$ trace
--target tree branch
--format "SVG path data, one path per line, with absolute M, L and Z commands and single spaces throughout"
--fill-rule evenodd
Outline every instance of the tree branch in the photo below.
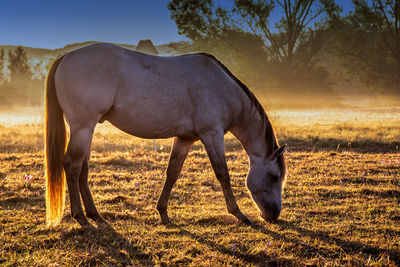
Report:
M 374 1 L 373 2 L 373 6 L 376 11 L 378 11 L 379 10 L 383 17 L 386 23 L 390 33 L 392 36 L 393 37 L 394 37 L 394 33 L 393 31 L 392 24 L 390 22 L 384 7 L 381 1 L 382 0 L 376 0 Z M 375 5 L 376 1 L 379 5 L 379 7 L 378 7 Z
M 395 49 L 392 45 L 388 37 L 387 37 L 385 29 L 384 29 L 382 24 L 378 21 L 377 15 L 373 15 L 376 17 L 373 21 L 373 23 L 375 27 L 381 35 L 383 40 L 390 51 L 395 57 L 396 53 Z M 381 1 L 379 0 L 374 0 L 372 4 L 376 14 L 381 14 L 382 16 L 385 20 L 389 27 L 389 33 L 392 37 L 394 40 L 394 35 L 393 30 L 388 19 L 384 8 Z M 376 4 L 377 1 L 380 4 L 379 7 Z
M 283 8 L 284 8 L 284 5 L 280 2 L 282 1 L 277 0 L 276 1 L 278 4 L 279 5 Z
M 322 14 L 323 10 L 324 9 L 320 9 L 317 13 L 317 14 L 313 16 L 307 21 L 303 24 L 304 27 L 308 25 L 311 21 L 315 19 L 320 15 Z

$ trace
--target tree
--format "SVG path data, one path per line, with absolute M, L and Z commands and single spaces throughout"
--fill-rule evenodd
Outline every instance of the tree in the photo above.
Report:
M 30 77 L 34 80 L 44 80 L 46 78 L 46 74 L 44 68 L 46 64 L 43 61 L 39 60 L 40 61 L 36 61 L 32 68 L 32 77 Z
M 8 68 L 10 72 L 11 82 L 14 82 L 21 79 L 22 80 L 30 80 L 32 76 L 32 74 L 28 61 L 27 57 L 26 52 L 20 45 L 13 50 L 10 50 L 8 56 L 8 62 L 9 60 Z
M 259 37 L 244 31 L 235 25 L 229 16 L 232 14 L 220 7 L 215 7 L 212 0 L 201 1 L 193 0 L 188 0 L 182 1 L 174 0 L 169 3 L 168 7 L 171 11 L 171 16 L 175 21 L 178 26 L 179 33 L 185 35 L 192 40 L 190 46 L 186 45 L 184 52 L 195 51 L 204 51 L 213 54 L 225 64 L 234 74 L 253 88 L 257 88 L 266 83 L 266 77 L 259 69 L 265 69 L 265 62 L 266 54 L 263 41 Z
M 4 68 L 5 64 L 5 60 L 4 49 L 1 49 L 0 54 L 0 83 L 2 83 L 5 79 Z
M 338 10 L 333 1 L 296 0 L 272 1 L 235 0 L 235 12 L 239 13 L 253 33 L 262 35 L 267 42 L 268 46 L 266 47 L 271 57 L 278 62 L 288 62 L 290 65 L 294 63 L 297 51 L 309 54 L 305 59 L 309 61 L 322 48 L 323 40 L 327 36 L 321 36 L 327 28 L 328 24 L 326 20 L 327 16 L 321 16 L 324 14 L 331 16 Z M 268 17 L 275 6 L 275 2 L 280 6 L 284 14 L 276 26 L 278 33 L 273 33 L 269 24 Z M 311 49 L 306 51 L 305 47 L 312 45 Z M 312 22 L 314 27 L 308 27 Z
M 320 91 L 322 88 L 329 89 L 329 84 L 327 81 L 328 73 L 322 65 L 320 61 L 320 57 L 321 52 L 329 40 L 330 36 L 330 19 L 338 16 L 339 7 L 332 1 L 297 0 L 271 1 L 235 0 L 235 10 L 243 19 L 254 34 L 261 35 L 266 42 L 266 47 L 269 57 L 269 70 L 274 76 L 281 86 L 287 90 L 291 88 L 303 91 L 307 88 L 313 87 Z M 276 5 L 279 7 L 284 14 L 276 25 L 275 29 L 270 26 L 269 19 L 269 15 Z
M 9 102 L 7 98 L 7 88 L 4 87 L 5 75 L 4 69 L 5 63 L 5 58 L 4 49 L 1 49 L 0 54 L 0 109 L 4 106 L 10 106 Z
M 321 78 L 318 82 L 319 86 L 326 81 L 327 73 L 320 63 L 318 56 L 329 38 L 329 22 L 330 18 L 337 16 L 339 9 L 333 0 L 286 0 L 282 1 L 260 0 L 234 0 L 232 8 L 215 7 L 212 0 L 198 2 L 193 0 L 174 0 L 169 3 L 168 7 L 180 33 L 185 35 L 195 42 L 210 40 L 217 40 L 221 42 L 233 32 L 256 36 L 263 41 L 261 45 L 265 52 L 258 54 L 258 58 L 263 58 L 265 68 L 263 73 L 270 73 L 272 78 L 282 87 L 294 87 L 305 82 L 305 87 L 309 88 L 310 83 L 317 77 Z M 273 28 L 270 24 L 270 14 L 276 8 L 281 8 L 283 15 Z M 231 43 L 227 39 L 225 43 Z
M 206 39 L 218 38 L 227 30 L 238 29 L 231 19 L 230 14 L 231 12 L 219 6 L 215 7 L 213 0 L 205 0 L 201 1 L 193 0 L 173 0 L 168 3 L 168 8 L 171 12 L 171 17 L 175 22 L 178 28 L 178 33 L 183 34 L 193 41 L 203 41 Z
M 338 33 L 342 38 L 339 52 L 342 55 L 345 68 L 347 72 L 355 74 L 362 83 L 374 88 L 379 89 L 388 93 L 400 94 L 400 0 L 373 0 L 369 1 L 361 0 L 353 0 L 354 10 L 347 17 L 343 19 L 341 28 Z

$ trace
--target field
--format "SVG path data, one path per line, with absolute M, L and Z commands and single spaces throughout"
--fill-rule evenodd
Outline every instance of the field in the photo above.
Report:
M 93 229 L 80 227 L 69 217 L 69 203 L 67 202 L 65 216 L 60 225 L 54 228 L 45 228 L 45 218 L 42 122 L 39 111 L 0 115 L 0 266 L 80 266 L 91 265 L 132 266 L 177 265 L 210 266 L 230 265 L 283 266 L 313 265 L 400 266 L 400 117 L 399 108 L 373 109 L 359 109 L 304 110 L 273 110 L 268 113 L 281 144 L 287 143 L 290 148 L 287 156 L 288 175 L 283 197 L 284 208 L 278 223 L 267 223 L 261 219 L 245 185 L 248 163 L 246 154 L 236 140 L 228 134 L 226 138 L 226 155 L 231 174 L 233 191 L 243 212 L 255 222 L 254 226 L 241 225 L 227 213 L 221 190 L 202 145 L 196 142 L 185 163 L 181 176 L 173 189 L 169 204 L 169 214 L 174 223 L 170 226 L 161 226 L 155 206 L 164 182 L 171 140 L 158 140 L 158 152 L 154 151 L 153 141 L 135 138 L 120 132 L 106 123 L 98 126 L 95 134 L 90 165 L 90 186 L 98 209 L 112 226 Z

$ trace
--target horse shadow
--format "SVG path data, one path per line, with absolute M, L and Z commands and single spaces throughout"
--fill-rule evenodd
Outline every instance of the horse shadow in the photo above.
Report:
M 371 256 L 378 258 L 385 254 L 390 256 L 390 258 L 396 265 L 400 265 L 400 256 L 398 252 L 392 249 L 385 249 L 355 241 L 351 241 L 332 236 L 328 232 L 322 231 L 315 231 L 304 228 L 290 222 L 283 220 L 279 220 L 274 223 L 284 228 L 293 230 L 297 232 L 302 236 L 307 236 L 313 239 L 317 239 L 332 245 L 339 246 L 346 254 L 361 253 L 366 259 Z M 287 237 L 277 232 L 266 229 L 264 226 L 256 224 L 252 226 L 252 228 L 261 232 L 269 235 L 276 239 L 278 239 L 296 244 L 302 246 L 304 250 L 313 253 L 317 253 L 328 259 L 337 259 L 340 253 L 327 248 L 316 247 L 306 244 L 299 239 Z
M 299 233 L 300 237 L 293 237 L 274 231 L 267 229 L 265 225 L 255 223 L 251 226 L 254 230 L 258 231 L 275 239 L 298 247 L 301 255 L 316 256 L 321 256 L 326 259 L 338 259 L 340 252 L 327 248 L 322 248 L 319 246 L 314 246 L 312 242 L 306 243 L 302 241 L 300 236 L 307 236 L 312 239 L 317 239 L 332 245 L 339 246 L 346 254 L 361 253 L 366 259 L 371 256 L 378 258 L 384 254 L 389 255 L 391 260 L 397 265 L 400 265 L 400 256 L 397 251 L 390 249 L 385 249 L 365 244 L 355 241 L 350 241 L 335 237 L 324 231 L 315 231 L 303 228 L 291 222 L 280 220 L 274 223 L 284 228 L 293 230 Z M 173 233 L 184 235 L 202 244 L 207 246 L 211 249 L 227 256 L 234 256 L 249 264 L 281 266 L 296 266 L 300 263 L 299 260 L 283 259 L 272 257 L 265 253 L 252 255 L 238 251 L 234 252 L 232 247 L 227 247 L 217 243 L 210 239 L 205 238 L 184 228 L 184 225 L 170 225 L 179 231 Z
M 130 240 L 126 238 L 115 230 L 110 224 L 106 225 L 100 225 L 97 227 L 92 226 L 88 227 L 75 228 L 69 231 L 64 232 L 61 236 L 61 241 L 73 243 L 78 249 L 89 251 L 91 247 L 96 249 L 96 255 L 90 256 L 84 262 L 80 263 L 85 266 L 90 265 L 88 266 L 103 264 L 110 266 L 121 265 L 125 266 L 135 264 L 142 266 L 154 266 L 155 264 L 152 260 L 152 256 L 146 253 L 138 246 L 130 242 Z
M 234 249 L 233 246 L 227 246 L 216 242 L 210 239 L 186 229 L 187 224 L 176 224 L 174 223 L 167 226 L 170 228 L 177 230 L 170 233 L 176 235 L 180 235 L 188 237 L 197 242 L 210 248 L 210 250 L 218 252 L 226 256 L 226 258 L 233 257 L 237 258 L 243 261 L 246 265 L 267 266 L 296 266 L 296 262 L 290 259 L 282 259 L 270 256 L 264 253 L 252 254 L 248 254 L 237 249 Z M 200 222 L 200 224 L 204 224 L 205 227 L 209 227 L 210 225 L 208 221 Z M 224 223 L 222 222 L 218 222 L 225 225 L 227 224 L 231 224 L 231 222 Z M 241 228 L 241 223 L 234 222 L 239 226 Z
M 217 243 L 200 235 L 194 233 L 186 229 L 181 226 L 172 226 L 178 229 L 178 232 L 174 232 L 174 234 L 183 235 L 189 237 L 199 243 L 205 245 L 211 249 L 209 250 L 217 251 L 222 254 L 224 254 L 227 258 L 231 257 L 235 257 L 240 259 L 244 262 L 249 265 L 260 265 L 268 264 L 268 266 L 294 266 L 294 262 L 290 260 L 284 259 L 277 259 L 265 254 L 261 255 L 252 255 L 239 251 L 238 250 L 234 251 L 233 247 L 228 247 Z

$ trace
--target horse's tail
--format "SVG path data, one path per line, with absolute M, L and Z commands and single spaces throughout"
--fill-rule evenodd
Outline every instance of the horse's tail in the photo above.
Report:
M 45 131 L 45 152 L 46 174 L 46 221 L 48 226 L 54 225 L 58 224 L 64 211 L 65 197 L 65 182 L 63 164 L 64 157 L 66 146 L 66 131 L 63 112 L 58 101 L 55 88 L 55 74 L 58 66 L 62 59 L 62 57 L 54 62 L 49 71 L 46 83 L 45 104 L 46 108 Z

